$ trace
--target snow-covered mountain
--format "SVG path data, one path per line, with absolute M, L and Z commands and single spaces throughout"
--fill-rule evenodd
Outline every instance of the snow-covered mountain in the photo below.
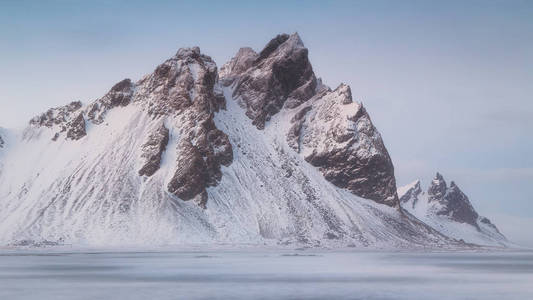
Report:
M 236 56 L 218 70 L 214 61 L 197 47 L 180 49 L 176 54 L 137 82 L 126 79 L 114 85 L 106 95 L 86 105 L 76 102 L 50 110 L 32 119 L 24 130 L 11 132 L 6 146 L 0 147 L 0 245 L 46 241 L 77 244 L 104 245 L 144 244 L 149 245 L 204 243 L 287 244 L 371 247 L 464 247 L 469 246 L 437 231 L 401 209 L 396 189 L 393 165 L 381 137 L 363 106 L 353 100 L 350 87 L 344 84 L 332 89 L 316 78 L 308 58 L 308 52 L 297 34 L 274 37 L 259 54 L 249 48 L 240 49 Z
M 502 234 L 501 234 L 497 228 L 488 218 L 480 216 L 475 210 L 467 197 L 452 180 L 449 187 L 441 174 L 437 173 L 435 177 L 431 182 L 427 191 L 422 190 L 420 179 L 398 189 L 398 194 L 400 198 L 401 206 L 406 210 L 427 224 L 444 234 L 451 237 L 471 243 L 482 245 L 497 246 L 505 246 L 510 244 Z

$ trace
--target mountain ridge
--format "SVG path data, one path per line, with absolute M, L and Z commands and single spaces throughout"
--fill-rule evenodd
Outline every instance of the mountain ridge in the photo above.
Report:
M 353 101 L 350 87 L 343 84 L 332 90 L 316 78 L 307 56 L 308 51 L 297 34 L 275 36 L 259 53 L 249 48 L 241 48 L 219 71 L 214 61 L 197 47 L 184 48 L 136 82 L 127 78 L 117 83 L 102 97 L 86 105 L 76 102 L 52 109 L 32 119 L 0 159 L 0 243 L 15 244 L 19 241 L 54 241 L 100 245 L 137 243 L 160 244 L 210 243 L 299 244 L 314 246 L 339 246 L 408 248 L 445 247 L 472 247 L 466 243 L 450 238 L 402 210 L 396 188 L 393 164 L 381 137 L 362 104 Z
M 489 219 L 478 214 L 470 202 L 469 198 L 465 195 L 453 180 L 448 186 L 443 176 L 438 171 L 425 192 L 422 188 L 420 180 L 417 180 L 405 186 L 398 188 L 398 193 L 403 208 L 411 213 L 424 222 L 451 237 L 473 243 L 492 246 L 505 246 L 510 244 L 505 237 Z

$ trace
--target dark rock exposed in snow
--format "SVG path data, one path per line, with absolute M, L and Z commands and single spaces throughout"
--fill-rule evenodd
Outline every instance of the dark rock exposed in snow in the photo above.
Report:
M 76 140 L 80 139 L 86 135 L 85 120 L 81 111 L 77 116 L 68 122 L 66 126 L 67 130 L 67 139 Z
M 177 148 L 178 155 L 175 172 L 168 186 L 169 191 L 184 200 L 189 200 L 197 196 L 201 198 L 200 204 L 205 205 L 207 187 L 217 185 L 222 175 L 220 169 L 221 165 L 227 165 L 231 164 L 233 157 L 232 147 L 226 134 L 216 128 L 213 119 L 215 112 L 225 107 L 225 100 L 220 93 L 215 93 L 214 87 L 217 77 L 217 69 L 215 64 L 209 56 L 201 54 L 198 47 L 180 49 L 175 56 L 157 67 L 154 72 L 140 80 L 137 84 L 138 93 L 134 101 L 142 103 L 154 118 L 169 115 L 178 117 L 177 130 L 181 138 Z
M 134 85 L 130 79 L 125 79 L 114 85 L 108 93 L 101 98 L 95 101 L 88 106 L 87 111 L 87 115 L 89 120 L 96 124 L 101 124 L 104 120 L 105 114 L 111 109 L 115 107 L 128 105 L 132 99 L 134 89 Z
M 3 139 L 2 140 L 2 136 L 0 136 L 0 148 L 3 148 L 5 143 Z
M 306 101 L 314 95 L 317 82 L 308 58 L 308 52 L 297 34 L 289 35 L 283 34 L 273 38 L 257 56 L 248 49 L 241 49 L 235 58 L 225 65 L 220 75 L 222 82 L 226 84 L 234 83 L 234 96 L 239 98 L 241 106 L 245 107 L 247 115 L 259 129 L 263 129 L 270 117 L 280 111 L 283 106 L 294 108 Z
M 456 221 L 470 224 L 477 227 L 477 223 L 478 215 L 472 206 L 468 198 L 452 180 L 449 188 L 441 175 L 437 173 L 428 190 L 428 203 L 437 203 L 440 205 L 435 205 L 435 213 L 438 215 L 445 215 Z
M 353 102 L 350 87 L 342 83 L 335 91 L 324 90 L 307 102 L 307 106 L 297 111 L 291 120 L 293 124 L 287 136 L 288 143 L 295 150 L 302 153 L 307 161 L 321 170 L 325 178 L 337 186 L 348 189 L 356 195 L 392 206 L 399 206 L 397 197 L 393 165 L 379 133 L 372 123 L 369 116 L 364 107 L 360 104 Z
M 61 133 L 66 132 L 67 134 L 67 139 L 78 140 L 86 135 L 85 124 L 85 120 L 83 116 L 83 112 L 81 110 L 83 104 L 79 101 L 74 101 L 67 105 L 50 109 L 46 112 L 33 118 L 30 122 L 31 126 L 52 128 L 56 131 L 52 139 L 53 141 L 57 140 Z
M 447 185 L 443 178 L 441 174 L 437 172 L 435 177 L 432 181 L 427 193 L 428 193 L 428 198 L 429 202 L 437 201 L 435 202 L 437 202 L 444 198 L 445 195 L 447 190 Z
M 178 145 L 177 168 L 174 175 L 168 185 L 168 190 L 183 200 L 188 200 L 192 199 L 196 196 L 205 191 L 208 181 L 208 175 L 207 166 L 199 150 L 189 140 L 183 139 Z
M 418 196 L 423 192 L 421 186 L 420 182 L 418 179 L 399 199 L 401 204 L 403 205 L 409 203 L 410 206 L 411 204 L 411 208 L 414 208 L 417 204 L 419 199 Z
M 477 227 L 477 222 L 478 215 L 472 206 L 468 198 L 459 188 L 456 184 L 452 181 L 443 198 L 438 199 L 434 198 L 430 201 L 438 201 L 442 205 L 440 209 L 435 212 L 439 215 L 445 215 L 456 221 L 470 224 Z
M 49 109 L 44 113 L 31 119 L 30 121 L 30 125 L 39 126 L 43 126 L 51 128 L 55 125 L 61 125 L 66 123 L 72 117 L 73 113 L 77 111 L 82 107 L 82 103 L 79 101 L 74 101 L 67 105 L 59 107 Z
M 491 228 L 496 232 L 501 235 L 500 231 L 498 229 L 488 218 L 480 216 L 479 221 L 480 222 Z
M 489 219 L 478 215 L 467 197 L 453 181 L 447 186 L 446 182 L 441 174 L 437 173 L 426 193 L 422 189 L 419 180 L 398 189 L 400 200 L 402 207 L 430 225 L 455 238 L 482 244 L 484 243 L 500 245 L 505 245 L 506 239 Z M 452 226 L 448 226 L 455 223 L 460 223 Z M 460 229 L 456 229 L 458 225 Z
M 144 164 L 138 172 L 140 176 L 150 176 L 154 174 L 160 167 L 162 155 L 169 141 L 169 131 L 162 122 L 149 136 L 147 141 L 143 144 L 142 149 L 142 153 L 141 157 L 145 160 Z

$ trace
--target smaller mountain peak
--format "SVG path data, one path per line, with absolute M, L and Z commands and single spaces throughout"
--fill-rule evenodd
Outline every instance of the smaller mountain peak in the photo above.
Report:
M 410 207 L 414 208 L 420 198 L 418 198 L 422 191 L 420 183 L 420 180 L 417 179 L 411 183 L 401 187 L 399 187 L 397 191 L 400 202 L 401 203 L 405 205 L 410 205 Z M 409 203 L 411 204 L 406 204 Z

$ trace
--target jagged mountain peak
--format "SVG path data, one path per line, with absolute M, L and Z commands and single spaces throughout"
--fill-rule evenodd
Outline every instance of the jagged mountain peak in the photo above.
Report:
M 447 186 L 446 182 L 441 174 L 437 172 L 436 175 L 432 181 L 427 192 L 429 196 L 429 201 L 438 201 L 446 194 Z
M 478 216 L 471 204 L 468 198 L 459 188 L 454 181 L 451 181 L 449 188 L 444 178 L 440 173 L 436 173 L 435 177 L 432 181 L 427 193 L 428 193 L 428 201 L 433 204 L 432 209 L 439 215 L 446 215 L 459 222 L 469 223 L 474 226 L 477 226 L 476 220 Z
M 430 183 L 427 193 L 424 193 L 418 180 L 408 185 L 398 188 L 398 193 L 402 207 L 430 225 L 435 228 L 443 230 L 443 233 L 452 236 L 456 238 L 475 243 L 505 245 L 506 239 L 488 219 L 479 215 L 472 205 L 469 199 L 454 181 L 450 181 L 450 185 L 448 187 L 443 176 L 438 172 Z
M 342 188 L 347 188 L 356 195 L 389 205 L 399 207 L 392 162 L 379 133 L 373 125 L 365 108 L 359 103 L 353 101 L 351 88 L 343 82 L 333 91 L 316 79 L 311 65 L 308 59 L 308 52 L 298 34 L 280 34 L 271 40 L 259 54 L 248 48 L 241 48 L 235 57 L 223 66 L 219 75 L 223 84 L 232 87 L 233 95 L 257 128 L 264 129 L 270 119 L 282 110 L 291 111 L 297 109 L 291 120 L 291 126 L 287 135 L 287 140 L 291 148 L 303 155 L 307 161 L 321 170 L 327 180 Z
M 257 128 L 263 129 L 267 121 L 284 107 L 295 108 L 315 95 L 317 83 L 313 70 L 308 58 L 308 50 L 303 45 L 298 35 L 281 34 L 272 39 L 258 55 L 248 50 L 241 51 L 229 62 L 223 66 L 223 70 L 219 75 L 224 85 L 233 85 L 233 96 L 239 99 L 239 104 L 246 109 L 246 114 Z
M 401 204 L 404 205 L 408 205 L 414 208 L 416 205 L 419 199 L 420 194 L 424 193 L 423 192 L 419 178 L 411 183 L 404 186 L 398 188 L 398 196 Z

